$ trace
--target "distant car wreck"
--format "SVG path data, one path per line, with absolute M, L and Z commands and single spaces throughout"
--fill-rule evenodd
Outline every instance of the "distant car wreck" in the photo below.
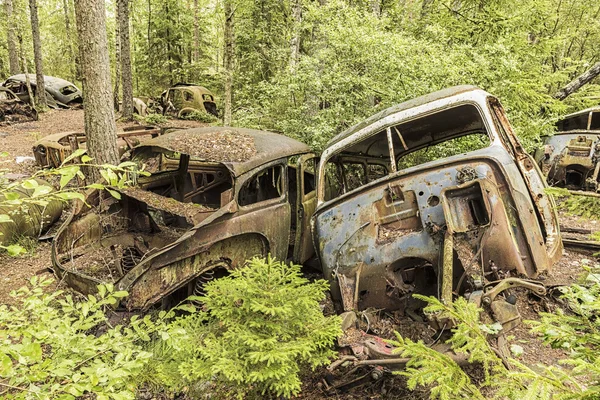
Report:
M 225 274 L 254 256 L 271 254 L 279 259 L 289 258 L 298 263 L 304 262 L 314 253 L 308 222 L 315 206 L 314 157 L 306 145 L 285 136 L 256 130 L 211 127 L 178 131 L 149 140 L 132 150 L 131 159 L 153 175 L 146 177 L 137 177 L 137 187 L 118 189 L 120 201 L 103 191 L 94 190 L 86 197 L 91 209 L 81 202 L 76 203 L 73 212 L 59 229 L 53 242 L 52 257 L 55 273 L 70 286 L 83 293 L 93 293 L 100 282 L 112 282 L 121 290 L 130 291 L 122 307 L 131 310 L 144 310 L 157 305 L 166 307 L 177 303 L 193 293 L 200 294 L 204 283 Z
M 13 123 L 25 122 L 38 119 L 38 113 L 34 108 L 20 100 L 11 90 L 0 86 L 0 123 L 6 122 Z
M 63 132 L 43 137 L 34 143 L 33 152 L 37 164 L 41 167 L 55 168 L 59 167 L 70 154 L 75 150 L 81 148 L 86 148 L 86 143 L 87 139 L 84 132 Z M 134 127 L 124 128 L 124 132 L 117 132 L 117 144 L 119 152 L 121 156 L 127 151 L 140 144 L 141 140 L 145 137 L 149 138 L 158 136 L 163 133 L 163 129 L 152 126 L 139 127 Z
M 214 95 L 207 89 L 199 85 L 184 83 L 179 83 L 163 92 L 161 96 L 161 104 L 164 115 L 170 115 L 174 117 L 181 118 L 196 111 L 203 111 L 213 115 L 218 116 Z
M 545 293 L 544 285 L 531 279 L 548 270 L 562 256 L 562 245 L 553 200 L 544 191 L 546 184 L 533 159 L 521 147 L 497 99 L 484 91 L 470 86 L 460 86 L 423 96 L 385 110 L 335 137 L 322 154 L 318 174 L 317 207 L 312 222 L 316 246 L 325 277 L 330 281 L 333 300 L 339 311 L 362 314 L 375 310 L 394 313 L 400 321 L 427 321 L 436 331 L 452 328 L 452 321 L 440 321 L 423 313 L 423 302 L 412 297 L 415 293 L 436 297 L 449 303 L 460 295 L 488 309 L 507 332 L 519 322 L 520 316 L 512 298 L 507 295 L 510 288 L 523 287 L 537 294 Z M 351 345 L 356 360 L 393 358 L 390 346 L 372 335 L 355 335 L 357 342 Z M 356 324 L 348 323 L 349 330 L 356 330 Z M 379 362 L 370 360 L 369 366 Z
M 80 89 L 70 82 L 60 78 L 49 76 L 44 76 L 44 84 L 47 96 L 46 97 L 48 107 L 53 108 L 62 108 L 81 107 L 83 102 L 82 93 Z M 26 78 L 25 74 L 18 74 L 10 77 L 1 85 L 11 90 L 24 102 L 29 104 L 30 100 L 26 85 Z M 33 94 L 37 91 L 36 74 L 29 74 L 29 79 Z
M 600 144 L 600 106 L 568 115 L 557 122 L 556 126 L 558 131 L 555 135 L 545 137 L 543 146 L 536 151 L 535 156 L 536 161 L 542 170 L 547 176 L 547 181 L 550 185 L 575 190 L 596 191 L 600 190 Z

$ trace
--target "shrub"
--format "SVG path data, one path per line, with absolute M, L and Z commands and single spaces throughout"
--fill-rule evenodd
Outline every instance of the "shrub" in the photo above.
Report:
M 433 297 L 415 296 L 429 303 L 425 311 L 453 321 L 455 325 L 452 338 L 448 342 L 455 353 L 469 355 L 469 361 L 481 364 L 485 378 L 478 384 L 451 358 L 434 350 L 420 342 L 414 342 L 397 334 L 397 340 L 389 342 L 397 347 L 396 352 L 410 359 L 405 370 L 397 373 L 408 377 L 408 388 L 414 389 L 418 386 L 430 387 L 432 399 L 461 399 L 465 398 L 480 399 L 494 398 L 503 399 L 596 399 L 600 390 L 600 340 L 598 316 L 600 312 L 600 275 L 592 272 L 587 279 L 589 287 L 578 285 L 563 288 L 563 299 L 572 312 L 541 313 L 541 321 L 526 321 L 534 326 L 533 331 L 541 335 L 546 344 L 571 350 L 571 357 L 559 363 L 574 367 L 570 370 L 555 366 L 537 365 L 531 368 L 512 358 L 501 359 L 487 340 L 498 332 L 497 327 L 481 324 L 479 317 L 481 309 L 461 298 L 449 305 L 445 304 Z M 519 354 L 519 346 L 511 346 L 514 355 Z M 579 380 L 585 380 L 587 384 L 582 384 Z
M 155 347 L 155 358 L 162 361 L 153 372 L 159 381 L 174 388 L 192 384 L 197 381 L 210 382 L 214 389 L 232 391 L 240 398 L 255 395 L 274 394 L 287 397 L 299 393 L 301 385 L 299 374 L 302 366 L 316 367 L 327 363 L 335 354 L 331 347 L 335 338 L 341 334 L 339 317 L 324 317 L 318 303 L 323 300 L 328 286 L 325 280 L 310 282 L 301 276 L 300 267 L 296 265 L 289 266 L 270 258 L 266 260 L 255 258 L 242 268 L 231 272 L 230 276 L 210 282 L 205 287 L 205 296 L 190 299 L 203 303 L 202 311 L 180 318 L 169 326 L 169 330 L 162 335 L 165 339 Z
M 105 310 L 127 294 L 126 292 L 114 292 L 112 285 L 101 285 L 96 296 L 89 295 L 85 301 L 77 302 L 71 296 L 59 291 L 50 294 L 43 291 L 52 281 L 35 278 L 30 279 L 30 287 L 24 287 L 10 294 L 19 300 L 20 306 L 9 307 L 5 305 L 0 306 L 0 398 L 13 399 L 31 399 L 36 398 L 69 400 L 93 392 L 98 400 L 120 400 L 133 399 L 138 381 L 136 376 L 150 360 L 151 354 L 143 349 L 142 343 L 150 338 L 148 332 L 156 326 L 148 318 L 133 320 L 129 327 L 107 325 Z M 104 333 L 98 334 L 100 328 L 105 329 Z
M 207 123 L 211 123 L 217 121 L 217 118 L 213 115 L 205 111 L 201 110 L 194 110 L 194 111 L 187 113 L 183 114 L 181 117 L 182 119 L 189 120 L 197 121 Z
M 148 114 L 143 118 L 146 124 L 151 125 L 157 125 L 164 124 L 168 122 L 168 118 L 165 116 L 161 114 L 153 113 L 155 114 L 152 113 Z

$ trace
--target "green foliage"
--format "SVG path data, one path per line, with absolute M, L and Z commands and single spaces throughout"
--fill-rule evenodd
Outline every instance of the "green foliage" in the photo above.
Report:
M 133 399 L 138 381 L 136 377 L 151 358 L 151 353 L 144 350 L 142 345 L 156 326 L 149 318 L 132 320 L 129 326 L 109 326 L 105 311 L 128 293 L 115 291 L 111 285 L 102 285 L 95 296 L 89 295 L 84 301 L 76 302 L 71 295 L 64 295 L 62 291 L 47 293 L 45 289 L 52 282 L 34 277 L 30 282 L 30 287 L 24 287 L 11 294 L 19 302 L 18 306 L 0 306 L 0 397 L 7 399 L 73 399 L 93 392 L 97 399 L 109 399 L 120 400 Z
M 410 359 L 405 370 L 397 373 L 408 377 L 408 385 L 411 390 L 421 385 L 431 389 L 431 398 L 444 400 L 469 398 L 480 399 L 570 399 L 596 399 L 599 391 L 599 351 L 600 339 L 597 318 L 600 305 L 598 275 L 592 274 L 587 276 L 591 287 L 576 285 L 563 289 L 563 297 L 574 313 L 557 312 L 553 314 L 542 314 L 541 322 L 528 322 L 534 325 L 533 331 L 542 335 L 545 343 L 571 350 L 572 357 L 561 362 L 574 368 L 569 370 L 554 366 L 538 365 L 532 368 L 513 358 L 500 359 L 488 340 L 489 336 L 496 335 L 501 328 L 480 323 L 480 309 L 462 298 L 448 305 L 432 297 L 417 296 L 430 304 L 424 310 L 439 319 L 452 321 L 454 326 L 452 338 L 448 342 L 455 354 L 467 356 L 470 361 L 480 364 L 484 372 L 484 379 L 476 384 L 449 355 L 439 353 L 421 342 L 414 342 L 397 334 L 397 340 L 389 342 L 397 347 L 396 352 Z M 516 356 L 522 349 L 514 345 L 511 350 Z M 588 385 L 583 385 L 580 380 L 588 381 Z M 511 368 L 506 370 L 504 362 Z
M 165 116 L 161 114 L 153 113 L 155 114 L 151 113 L 146 115 L 143 119 L 145 123 L 145 124 L 152 125 L 157 125 L 164 124 L 168 122 L 168 118 Z
M 189 120 L 197 121 L 207 123 L 212 123 L 217 121 L 217 118 L 213 115 L 205 111 L 195 110 L 192 112 L 187 113 L 182 116 L 182 119 Z
M 545 192 L 552 195 L 558 199 L 558 206 L 570 214 L 580 216 L 584 218 L 598 218 L 600 215 L 600 198 L 592 195 L 586 195 L 585 193 L 579 194 L 572 194 L 569 190 L 562 188 L 549 187 L 545 189 Z
M 289 397 L 299 392 L 301 384 L 298 374 L 304 365 L 314 368 L 327 363 L 335 354 L 331 347 L 335 338 L 341 333 L 339 317 L 324 317 L 318 303 L 324 299 L 327 283 L 322 280 L 310 282 L 301 276 L 300 267 L 295 265 L 290 266 L 272 259 L 264 260 L 255 258 L 242 268 L 231 272 L 229 276 L 211 282 L 205 286 L 205 296 L 190 299 L 202 302 L 202 310 L 174 322 L 163 336 L 164 340 L 156 349 L 154 358 L 161 364 L 154 364 L 156 379 L 175 388 L 199 381 L 210 381 L 215 387 L 234 391 L 238 397 L 273 394 Z
M 67 156 L 60 168 L 40 170 L 28 178 L 16 181 L 5 179 L 5 172 L 0 170 L 0 225 L 1 236 L 0 241 L 0 248 L 6 251 L 10 255 L 19 255 L 26 251 L 25 247 L 13 242 L 27 235 L 38 237 L 48 217 L 45 213 L 48 209 L 56 208 L 59 202 L 68 202 L 72 200 L 85 201 L 84 192 L 89 189 L 105 190 L 116 198 L 120 198 L 120 193 L 112 189 L 115 187 L 120 188 L 131 184 L 138 175 L 150 175 L 144 171 L 138 171 L 135 162 L 123 162 L 117 166 L 109 165 L 95 165 L 84 149 L 80 149 Z M 82 184 L 85 177 L 82 167 L 97 168 L 104 179 L 104 183 Z M 50 185 L 51 180 L 56 182 L 56 187 Z

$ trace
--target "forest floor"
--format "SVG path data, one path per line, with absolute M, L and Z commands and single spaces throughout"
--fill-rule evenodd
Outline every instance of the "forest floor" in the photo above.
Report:
M 0 169 L 15 173 L 34 173 L 36 168 L 32 160 L 24 157 L 31 157 L 33 144 L 41 137 L 58 132 L 83 131 L 83 110 L 61 110 L 44 113 L 38 121 L 0 127 L 0 150 L 7 153 L 0 161 Z M 50 253 L 50 243 L 24 239 L 23 245 L 30 250 L 26 255 L 19 257 L 10 257 L 5 254 L 0 254 L 0 304 L 14 304 L 14 299 L 10 296 L 10 292 L 24 286 L 32 276 L 53 277 L 47 270 L 51 266 Z M 334 395 L 335 399 L 426 399 L 430 396 L 427 391 L 418 389 L 412 392 L 406 388 L 405 379 L 399 376 L 395 376 L 351 390 L 347 393 Z M 543 345 L 537 337 L 530 333 L 526 323 L 521 323 L 510 335 L 510 342 L 520 345 L 525 351 L 519 360 L 529 365 L 541 363 L 548 365 L 558 364 L 560 360 L 568 357 L 564 351 Z M 545 273 L 539 278 L 547 285 L 566 285 L 576 282 L 584 272 L 582 264 L 595 259 L 591 251 L 576 251 L 566 248 L 561 259 L 550 272 Z M 518 309 L 524 321 L 539 319 L 538 312 L 551 311 L 558 305 L 549 298 L 542 301 L 533 298 L 524 291 L 518 291 Z M 314 372 L 307 373 L 304 379 L 303 390 L 298 399 L 317 399 L 332 398 L 324 393 L 320 382 L 326 371 L 324 367 Z M 584 227 L 593 231 L 600 231 L 600 220 L 585 220 L 560 212 L 561 225 L 576 228 Z M 204 126 L 205 124 L 189 121 L 175 121 L 174 124 L 184 127 Z M 118 130 L 134 124 L 118 122 Z M 590 235 L 580 234 L 578 238 L 585 239 Z M 52 290 L 56 289 L 56 284 L 47 289 Z M 392 330 L 399 327 L 390 324 Z

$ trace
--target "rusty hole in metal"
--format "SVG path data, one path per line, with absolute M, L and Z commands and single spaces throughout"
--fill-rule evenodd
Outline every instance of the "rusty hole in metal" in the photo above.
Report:
M 428 198 L 427 203 L 429 206 L 434 207 L 438 205 L 439 205 L 440 201 L 439 197 L 434 195 L 433 195 Z

